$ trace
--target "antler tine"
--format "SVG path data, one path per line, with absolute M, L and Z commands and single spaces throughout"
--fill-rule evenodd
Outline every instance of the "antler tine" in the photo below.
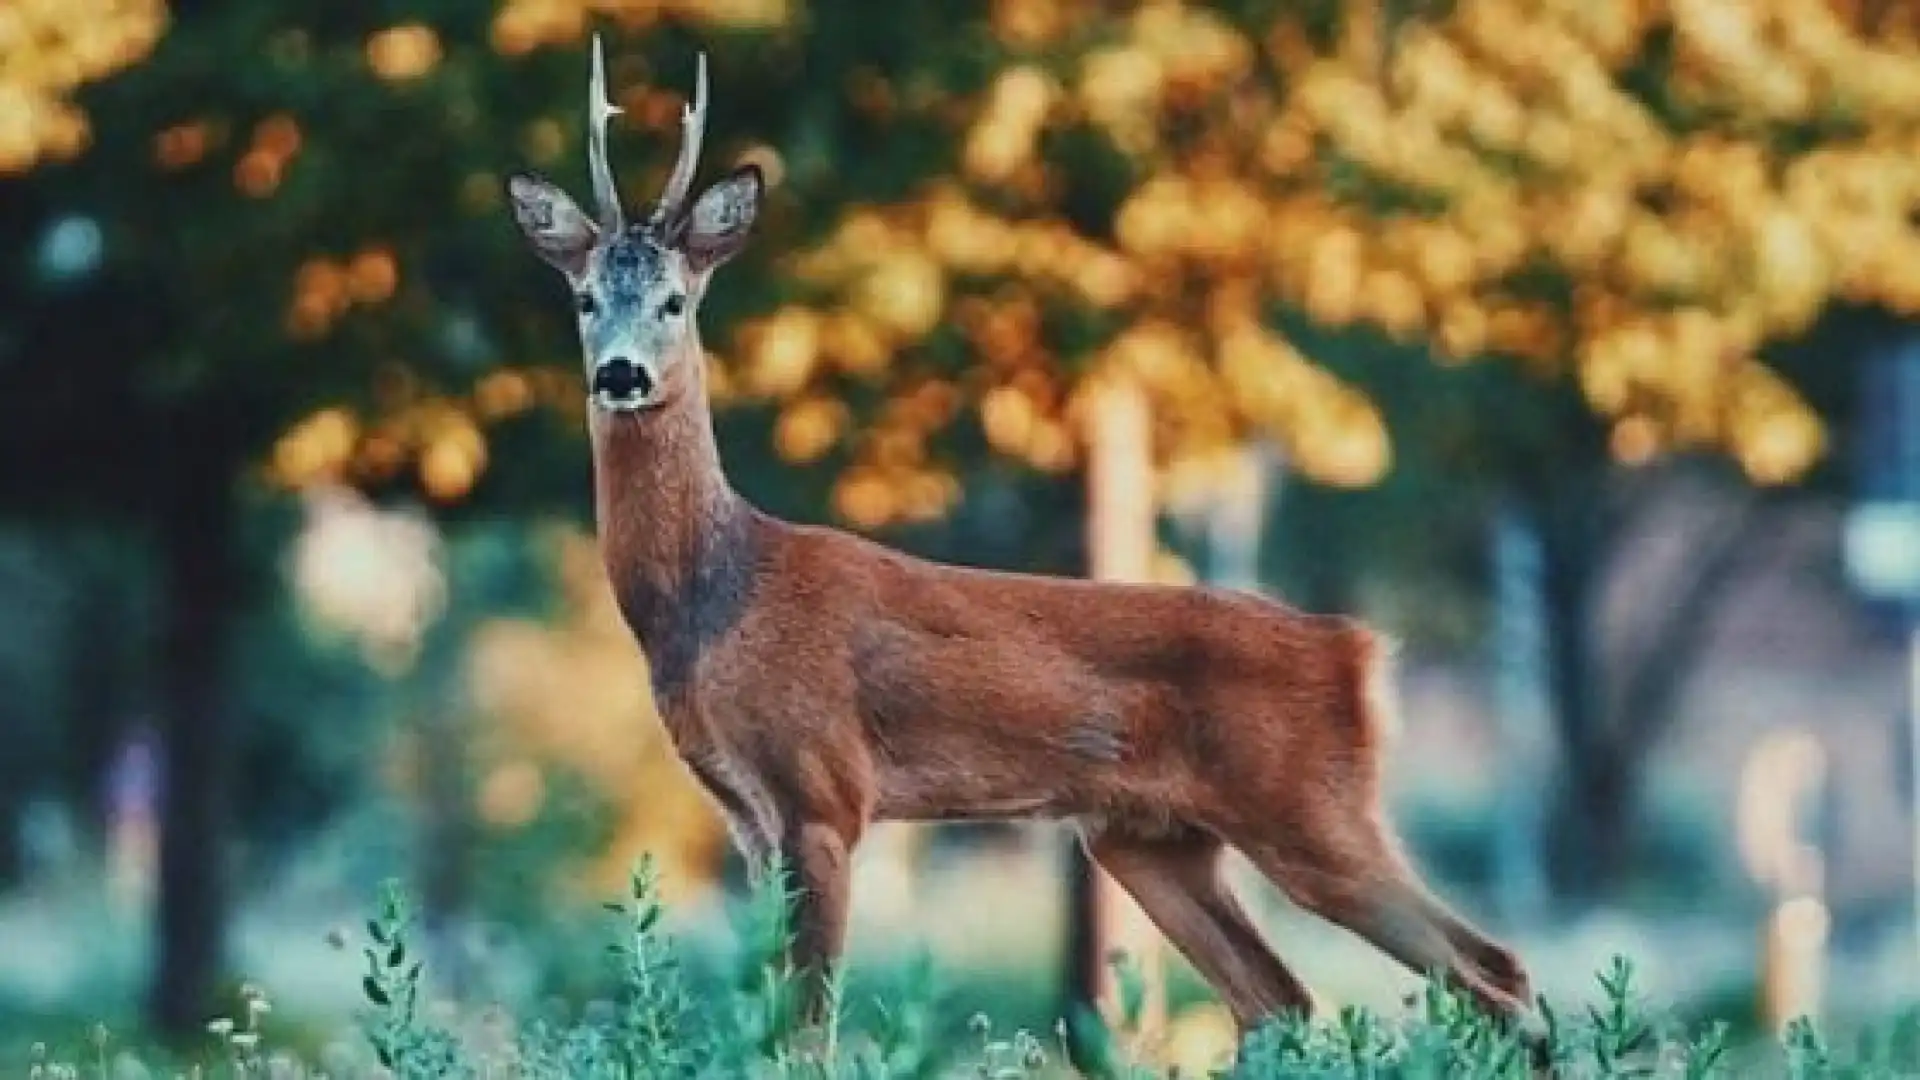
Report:
M 610 235 L 622 229 L 623 217 L 618 192 L 609 163 L 607 148 L 607 125 L 612 116 L 620 114 L 624 111 L 608 99 L 602 41 L 597 31 L 593 39 L 592 71 L 588 107 L 590 123 L 589 136 L 589 154 L 592 184 L 602 227 Z
M 696 79 L 692 101 L 682 112 L 682 142 L 678 158 L 653 215 L 655 222 L 663 221 L 679 211 L 689 192 L 694 179 L 703 138 L 708 97 L 707 56 L 702 52 L 697 55 Z

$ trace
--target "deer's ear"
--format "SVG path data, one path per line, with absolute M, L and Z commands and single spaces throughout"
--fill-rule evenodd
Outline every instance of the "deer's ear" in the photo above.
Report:
M 746 164 L 705 190 L 689 211 L 681 240 L 681 247 L 695 271 L 705 272 L 729 260 L 743 248 L 760 207 L 764 192 L 764 178 L 758 165 Z
M 578 276 L 585 269 L 588 255 L 599 238 L 599 228 L 564 191 L 544 179 L 527 174 L 515 174 L 508 179 L 507 188 L 516 223 L 535 252 L 546 262 L 570 277 Z

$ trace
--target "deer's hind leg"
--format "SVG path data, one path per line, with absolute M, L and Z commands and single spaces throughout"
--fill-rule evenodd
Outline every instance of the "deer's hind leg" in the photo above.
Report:
M 1487 1013 L 1516 1024 L 1522 1020 L 1529 1004 L 1528 976 L 1514 955 L 1457 917 L 1421 883 L 1398 849 L 1370 815 L 1357 813 L 1352 817 L 1301 822 L 1283 834 L 1237 837 L 1236 844 L 1252 863 L 1295 903 L 1366 940 L 1417 974 L 1437 973 L 1473 998 Z
M 1519 1026 L 1531 1004 L 1527 974 L 1515 956 L 1458 917 L 1430 892 L 1413 869 L 1381 813 L 1379 764 L 1394 705 L 1387 688 L 1386 665 L 1376 637 L 1356 629 L 1338 640 L 1337 662 L 1322 668 L 1319 679 L 1299 685 L 1283 710 L 1263 702 L 1238 702 L 1232 715 L 1251 718 L 1263 731 L 1286 726 L 1296 734 L 1288 760 L 1276 760 L 1272 753 L 1243 755 L 1224 788 L 1236 794 L 1220 832 L 1298 905 L 1360 936 L 1419 975 L 1437 974 L 1471 996 L 1488 1013 Z
M 1430 917 L 1442 928 L 1455 948 L 1469 961 L 1478 966 L 1489 983 L 1525 1006 L 1530 1006 L 1535 999 L 1530 976 L 1516 954 L 1509 948 L 1498 943 L 1454 912 L 1437 898 L 1428 893 L 1426 897 Z
M 1313 1006 L 1309 992 L 1272 951 L 1227 886 L 1221 874 L 1225 843 L 1198 828 L 1177 827 L 1169 834 L 1152 835 L 1090 825 L 1082 828 L 1089 854 L 1129 892 L 1152 921 L 1213 987 L 1231 1012 L 1243 1037 L 1269 1018 L 1282 1013 L 1308 1014 Z

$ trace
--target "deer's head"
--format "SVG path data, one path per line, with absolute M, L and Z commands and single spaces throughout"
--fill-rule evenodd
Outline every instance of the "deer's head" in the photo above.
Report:
M 508 193 L 518 225 L 537 255 L 564 275 L 573 293 L 591 401 L 603 410 L 638 411 L 670 401 L 703 361 L 696 346 L 695 316 L 712 271 L 743 247 L 764 195 L 762 175 L 756 166 L 742 166 L 689 202 L 706 117 L 706 57 L 700 55 L 692 103 L 683 111 L 681 152 L 660 199 L 643 222 L 626 223 L 607 157 L 607 122 L 620 111 L 607 98 L 601 42 L 595 35 L 589 103 L 589 159 L 597 213 L 591 217 L 561 189 L 540 177 L 521 173 L 508 179 Z

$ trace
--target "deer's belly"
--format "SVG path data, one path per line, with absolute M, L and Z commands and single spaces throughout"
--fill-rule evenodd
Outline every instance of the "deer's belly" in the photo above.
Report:
M 1077 797 L 1050 783 L 1036 783 L 1031 776 L 996 776 L 992 771 L 931 769 L 923 767 L 897 766 L 881 769 L 875 817 L 884 820 L 935 822 L 942 821 L 1047 819 L 1069 816 L 1082 810 Z

